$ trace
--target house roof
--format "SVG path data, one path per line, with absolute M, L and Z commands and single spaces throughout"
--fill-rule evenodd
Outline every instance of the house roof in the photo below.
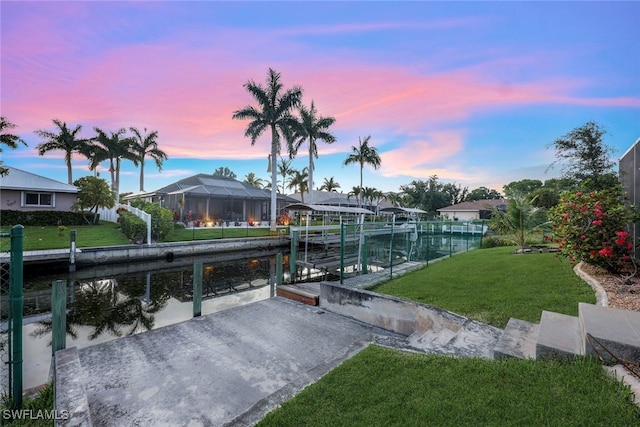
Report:
M 78 193 L 78 187 L 58 181 L 12 167 L 5 166 L 8 170 L 8 174 L 0 177 L 0 188 L 4 190 L 33 191 L 41 191 L 61 193 Z
M 271 194 L 271 190 L 258 188 L 246 183 L 230 178 L 216 176 L 204 174 L 199 174 L 181 180 L 155 191 L 156 194 L 174 194 L 197 195 L 222 198 L 254 199 L 259 200 L 270 200 Z M 283 195 L 279 194 L 277 199 L 295 202 L 295 200 Z
M 495 208 L 504 208 L 506 205 L 506 200 L 502 199 L 485 199 L 476 201 L 464 202 L 439 209 L 436 210 L 439 212 L 461 212 L 465 211 L 472 212 L 478 212 L 481 210 L 491 210 Z

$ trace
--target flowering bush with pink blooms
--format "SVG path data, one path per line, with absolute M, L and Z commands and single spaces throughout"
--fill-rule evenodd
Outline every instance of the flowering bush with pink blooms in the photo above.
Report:
M 581 261 L 603 268 L 612 273 L 618 273 L 626 270 L 634 263 L 633 254 L 633 246 L 631 237 L 626 230 L 629 224 L 639 219 L 638 211 L 635 207 L 627 205 L 621 196 L 621 190 L 618 188 L 589 192 L 563 193 L 559 204 L 550 210 L 548 215 L 553 227 L 553 240 L 558 243 L 562 254 L 566 256 L 574 263 Z

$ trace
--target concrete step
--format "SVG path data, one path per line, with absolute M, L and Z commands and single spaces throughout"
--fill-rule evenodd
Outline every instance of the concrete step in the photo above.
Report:
M 599 356 L 607 360 L 611 360 L 615 357 L 623 360 L 637 362 L 640 358 L 640 312 L 598 306 L 585 303 L 579 303 L 579 313 L 584 341 L 583 353 L 587 355 Z
M 584 354 L 584 342 L 580 325 L 580 319 L 575 316 L 571 316 L 553 312 L 543 311 L 540 322 L 538 338 L 536 346 L 536 359 L 558 356 L 571 357 L 580 356 Z
M 534 323 L 518 319 L 511 318 L 508 323 L 504 331 L 497 342 L 493 355 L 495 359 L 506 357 L 511 357 L 524 359 L 528 358 L 532 359 L 536 359 L 536 344 L 539 333 L 539 324 Z

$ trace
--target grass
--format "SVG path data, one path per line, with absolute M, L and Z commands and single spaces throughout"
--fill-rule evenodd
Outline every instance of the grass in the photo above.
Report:
M 578 315 L 578 302 L 595 303 L 594 291 L 576 275 L 568 261 L 551 253 L 511 254 L 514 247 L 499 247 L 465 252 L 374 287 L 374 291 L 439 307 L 503 329 L 511 317 L 538 323 L 543 310 L 552 311 L 570 315 Z
M 606 425 L 610 427 L 640 425 L 640 410 L 633 403 L 629 388 L 607 376 L 600 364 L 592 360 L 566 361 L 559 360 L 539 361 L 508 359 L 497 361 L 471 358 L 467 359 L 410 353 L 373 346 L 369 346 L 264 418 L 258 426 L 449 426 L 593 426 Z
M 0 417 L 2 420 L 2 425 L 33 427 L 45 427 L 54 426 L 54 420 L 52 419 L 46 419 L 48 414 L 50 418 L 54 408 L 54 390 L 53 383 L 49 382 L 38 393 L 35 397 L 27 397 L 23 398 L 22 407 L 22 412 L 11 412 L 13 405 L 9 399 L 3 398 L 0 404 Z M 60 416 L 65 416 L 61 412 Z
M 280 230 L 287 230 L 289 229 L 280 227 L 277 232 L 271 232 L 268 227 L 214 227 L 212 228 L 202 228 L 196 229 L 176 228 L 162 241 L 167 242 L 173 242 L 197 240 L 202 240 L 226 238 L 237 238 L 256 237 L 275 236 L 279 235 Z
M 52 249 L 65 249 L 70 247 L 70 230 L 76 230 L 76 244 L 78 248 L 87 247 L 92 247 L 122 245 L 131 243 L 119 230 L 119 224 L 104 221 L 97 225 L 75 226 L 65 227 L 62 231 L 56 226 L 24 226 L 24 232 L 23 249 L 26 251 Z M 8 251 L 10 247 L 10 240 L 8 237 L 0 239 L 0 251 Z M 11 230 L 3 226 L 2 232 L 8 232 Z

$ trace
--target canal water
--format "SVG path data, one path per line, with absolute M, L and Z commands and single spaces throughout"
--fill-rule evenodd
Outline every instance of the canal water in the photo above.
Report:
M 201 313 L 205 315 L 269 298 L 275 296 L 276 252 L 261 251 L 254 253 L 236 253 L 184 258 L 177 258 L 171 262 L 160 260 L 143 263 L 98 266 L 93 268 L 81 269 L 73 273 L 43 274 L 34 268 L 25 267 L 23 341 L 24 390 L 47 382 L 51 361 L 51 290 L 53 281 L 62 280 L 67 283 L 67 323 L 66 346 L 82 348 L 114 339 L 188 320 L 193 317 L 193 272 L 195 263 L 203 263 L 203 275 Z M 6 298 L 2 299 L 2 336 L 6 338 Z M 288 281 L 289 260 L 286 253 L 283 257 L 284 282 Z

